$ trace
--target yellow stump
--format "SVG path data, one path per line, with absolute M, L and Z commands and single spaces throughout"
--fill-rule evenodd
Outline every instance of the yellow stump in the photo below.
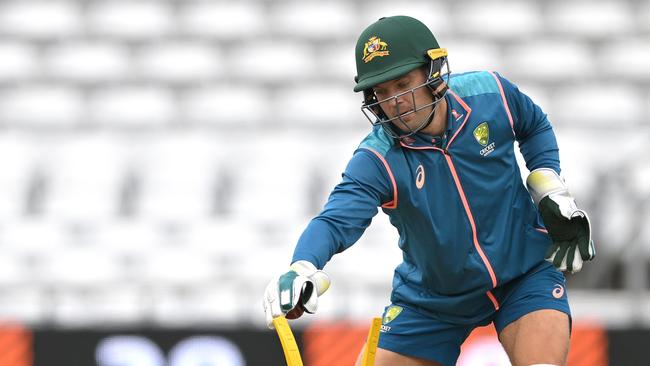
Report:
M 373 366 L 375 362 L 375 358 L 379 337 L 380 330 L 382 323 L 382 319 L 378 317 L 373 318 L 369 332 L 366 344 L 364 348 L 361 365 L 364 366 Z
M 273 319 L 273 323 L 280 340 L 284 353 L 287 364 L 287 366 L 303 366 L 302 360 L 300 354 L 295 338 L 285 317 L 281 316 Z M 374 359 L 374 353 L 373 355 L 373 361 Z

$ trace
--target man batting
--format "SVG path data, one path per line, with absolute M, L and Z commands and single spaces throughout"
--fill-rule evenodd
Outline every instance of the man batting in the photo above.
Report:
M 317 298 L 327 290 L 331 281 L 322 269 L 331 258 L 356 243 L 380 206 L 398 231 L 404 261 L 395 269 L 390 303 L 384 310 L 383 324 L 375 359 L 376 365 L 455 365 L 462 343 L 475 327 L 494 323 L 502 345 L 514 365 L 565 364 L 568 352 L 571 322 L 563 271 L 576 272 L 595 255 L 587 213 L 578 209 L 561 176 L 557 142 L 551 124 L 540 108 L 513 84 L 495 72 L 449 73 L 447 53 L 424 24 L 408 16 L 381 17 L 362 32 L 355 49 L 357 71 L 355 91 L 363 93 L 362 109 L 374 127 L 351 157 L 341 182 L 334 188 L 323 211 L 311 221 L 298 241 L 289 270 L 270 282 L 263 297 L 268 326 L 274 318 L 285 314 L 289 319 L 317 311 Z M 530 173 L 524 186 L 513 149 L 516 140 Z

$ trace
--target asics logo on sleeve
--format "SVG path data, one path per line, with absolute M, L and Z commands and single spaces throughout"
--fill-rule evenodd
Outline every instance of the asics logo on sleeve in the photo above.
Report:
M 564 288 L 562 285 L 558 284 L 556 284 L 553 289 L 552 292 L 553 297 L 557 299 L 561 298 L 563 296 L 564 292 Z
M 464 116 L 464 114 L 460 114 L 454 109 L 453 108 L 451 112 L 453 117 L 456 121 L 457 121 Z
M 416 172 L 416 177 L 415 181 L 417 189 L 422 189 L 424 185 L 425 179 L 425 172 L 423 167 L 421 164 L 417 167 Z

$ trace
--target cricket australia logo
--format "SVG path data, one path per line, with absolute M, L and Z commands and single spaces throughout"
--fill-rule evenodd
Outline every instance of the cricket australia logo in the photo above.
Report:
M 388 50 L 388 43 L 384 42 L 377 36 L 373 36 L 365 43 L 363 51 L 363 59 L 364 63 L 367 63 L 376 57 L 381 57 L 386 56 L 390 54 Z
M 386 332 L 390 331 L 391 327 L 385 324 L 391 323 L 390 322 L 392 321 L 402 312 L 403 308 L 399 306 L 395 306 L 393 305 L 388 308 L 382 320 L 382 325 L 380 331 L 382 332 Z
M 385 324 L 389 323 L 393 320 L 402 312 L 403 308 L 399 306 L 390 306 L 388 310 L 386 312 L 383 318 L 383 323 Z
M 478 143 L 485 147 L 479 151 L 482 156 L 486 156 L 493 152 L 495 147 L 495 142 L 489 143 L 489 129 L 488 122 L 482 122 L 474 129 L 473 134 Z

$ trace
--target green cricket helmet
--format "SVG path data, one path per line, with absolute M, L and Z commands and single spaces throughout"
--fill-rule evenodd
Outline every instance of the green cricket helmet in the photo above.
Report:
M 436 92 L 443 81 L 443 76 L 449 76 L 449 69 L 447 59 L 447 51 L 440 47 L 432 32 L 421 22 L 411 17 L 405 16 L 382 17 L 363 31 L 356 44 L 355 55 L 357 72 L 355 92 L 363 91 L 364 95 L 362 111 L 373 125 L 381 125 L 391 136 L 399 138 L 411 135 L 426 127 L 432 120 L 436 104 L 443 98 L 447 91 L 446 83 L 443 89 Z M 383 100 L 377 100 L 372 88 L 379 84 L 402 76 L 418 68 L 428 66 L 427 82 L 407 91 Z M 409 112 L 389 119 L 381 109 L 380 104 L 409 93 L 415 102 L 415 91 L 422 87 L 428 87 L 432 92 L 434 102 L 421 106 L 417 106 Z M 401 118 L 405 115 L 416 112 L 430 106 L 434 106 L 428 117 L 415 129 L 410 128 Z M 401 123 L 407 131 L 405 132 L 396 127 L 393 123 Z M 443 66 L 447 66 L 444 75 L 442 71 Z

